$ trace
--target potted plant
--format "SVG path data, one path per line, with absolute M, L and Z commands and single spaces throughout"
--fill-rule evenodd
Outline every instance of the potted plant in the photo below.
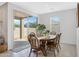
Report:
M 39 31 L 40 35 L 44 33 L 43 32 L 46 28 L 47 27 L 43 24 L 37 24 L 36 29 L 38 33 Z
M 50 31 L 49 30 L 45 30 L 45 33 L 44 31 L 45 37 L 47 35 L 48 36 Z

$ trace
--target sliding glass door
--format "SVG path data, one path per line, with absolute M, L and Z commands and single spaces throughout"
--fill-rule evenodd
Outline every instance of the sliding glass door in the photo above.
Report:
M 14 40 L 20 39 L 20 20 L 18 19 L 14 19 Z
M 35 16 L 30 16 L 28 17 L 16 19 L 14 19 L 14 40 L 16 40 L 21 39 L 22 41 L 22 39 L 25 40 L 27 39 L 27 35 L 31 32 L 35 32 L 36 34 L 36 30 L 35 25 L 38 24 L 38 18 Z

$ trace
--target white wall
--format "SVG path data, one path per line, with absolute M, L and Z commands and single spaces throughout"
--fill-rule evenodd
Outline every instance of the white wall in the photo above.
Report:
M 0 19 L 3 23 L 2 24 L 1 30 L 2 30 L 1 36 L 2 34 L 6 39 L 5 40 L 7 41 L 7 16 L 6 18 L 7 14 L 7 11 L 6 13 L 7 9 L 7 5 L 2 5 L 0 8 Z
M 0 37 L 2 34 L 2 29 L 3 25 L 2 27 L 2 21 L 1 16 L 2 10 L 0 8 Z
M 13 12 L 13 8 L 11 4 L 7 3 L 8 7 L 8 12 L 7 10 L 8 14 L 7 13 L 8 21 L 7 19 L 8 23 L 7 21 L 8 25 L 8 28 L 7 26 L 8 30 L 8 50 L 12 49 L 13 47 L 13 38 L 14 40 L 13 33 L 13 29 L 14 23 L 13 25 L 14 21 L 14 17 Z
M 39 15 L 39 23 L 44 24 L 46 25 L 49 30 L 50 28 L 50 17 L 53 16 L 59 16 L 61 20 L 60 23 L 61 21 L 60 26 L 60 32 L 62 33 L 61 40 L 62 43 L 75 44 L 76 44 L 76 25 L 77 27 L 76 19 L 76 9 L 70 9 L 72 10 L 67 10 L 61 11 L 50 13 Z
M 8 49 L 14 48 L 13 47 L 13 37 L 12 32 L 13 34 L 12 29 L 13 31 L 12 26 L 12 21 L 13 23 L 12 18 L 13 20 L 13 14 L 11 9 L 12 9 L 8 3 L 6 3 L 0 7 L 1 13 L 0 19 L 3 21 L 2 26 L 3 26 L 2 29 L 2 34 L 5 38 L 7 45 L 8 45 Z
M 79 28 L 77 28 L 77 42 L 76 40 L 77 44 L 77 55 L 79 58 Z

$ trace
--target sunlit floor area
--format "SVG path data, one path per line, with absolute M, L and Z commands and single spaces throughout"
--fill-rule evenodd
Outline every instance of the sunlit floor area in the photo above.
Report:
M 30 46 L 28 45 L 26 45 L 26 48 L 20 47 L 16 49 L 15 49 L 12 51 L 8 51 L 4 53 L 0 54 L 0 57 L 28 57 L 30 49 Z M 60 52 L 55 55 L 58 57 L 76 57 L 77 56 L 76 53 L 76 46 L 75 45 L 67 44 L 61 44 L 61 48 Z M 53 56 L 53 51 L 51 50 L 52 51 L 47 51 L 48 55 L 47 53 L 47 57 L 53 57 L 54 55 Z M 40 52 L 39 51 L 38 57 L 44 57 L 42 53 Z M 32 52 L 30 57 L 35 57 L 37 56 L 33 53 Z

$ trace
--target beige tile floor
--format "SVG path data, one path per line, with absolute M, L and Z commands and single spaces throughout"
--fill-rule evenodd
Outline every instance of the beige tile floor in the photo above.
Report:
M 67 44 L 61 44 L 61 49 L 59 53 L 58 52 L 57 57 L 76 57 L 76 46 L 75 45 Z M 1 52 L 0 57 L 28 57 L 29 52 L 30 48 L 26 48 L 28 49 L 25 49 L 17 53 L 10 51 L 4 52 L 6 53 L 2 53 Z M 53 57 L 53 52 L 51 51 L 47 51 L 48 55 L 47 57 Z M 36 55 L 33 53 L 31 53 L 31 57 L 35 57 Z M 39 53 L 39 57 L 44 57 L 42 53 Z

